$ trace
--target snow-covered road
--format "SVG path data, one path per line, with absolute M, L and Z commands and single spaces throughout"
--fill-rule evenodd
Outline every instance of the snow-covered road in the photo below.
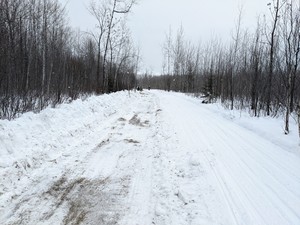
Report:
M 290 145 L 283 142 L 276 143 L 261 132 L 256 133 L 223 116 L 210 106 L 200 104 L 199 100 L 181 94 L 156 91 L 140 92 L 123 92 L 80 100 L 64 105 L 57 109 L 48 109 L 37 115 L 29 113 L 14 121 L 0 121 L 0 224 L 71 224 L 174 225 L 236 225 L 300 225 L 300 156 L 296 153 L 299 149 L 290 149 Z

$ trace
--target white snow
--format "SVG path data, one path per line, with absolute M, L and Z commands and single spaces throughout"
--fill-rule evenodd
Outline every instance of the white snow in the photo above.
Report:
M 111 95 L 95 96 L 65 104 L 56 109 L 48 108 L 39 114 L 27 113 L 13 121 L 0 121 L 0 224 L 87 224 L 156 225 L 168 224 L 188 225 L 232 225 L 236 224 L 255 225 L 300 225 L 300 159 L 296 121 L 291 119 L 291 134 L 285 136 L 283 130 L 283 120 L 279 118 L 252 118 L 245 112 L 224 110 L 219 104 L 203 105 L 200 100 L 181 94 L 150 90 L 142 92 L 119 92 Z

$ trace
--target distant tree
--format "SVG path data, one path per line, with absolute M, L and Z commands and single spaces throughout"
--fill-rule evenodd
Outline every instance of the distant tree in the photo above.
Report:
M 96 90 L 98 94 L 104 89 L 104 74 L 102 74 L 102 85 L 100 84 L 101 76 L 100 72 L 101 70 L 101 49 L 102 39 L 107 31 L 108 29 L 109 6 L 106 1 L 103 1 L 98 4 L 97 5 L 95 1 L 91 1 L 88 9 L 91 15 L 97 20 L 97 24 L 96 27 L 98 31 L 98 34 L 92 33 L 97 43 L 97 65 L 96 80 L 97 86 Z M 104 62 L 102 60 L 102 68 Z
M 277 30 L 280 18 L 280 9 L 282 8 L 283 4 L 281 0 L 273 0 L 273 3 L 268 3 L 268 4 L 272 19 L 271 24 L 271 33 L 267 33 L 266 36 L 268 42 L 269 48 L 268 78 L 268 82 L 266 84 L 266 111 L 268 116 L 270 115 L 271 109 L 271 100 L 273 83 L 274 69 L 274 57 L 276 49 L 276 44 L 279 40 L 275 38 L 278 37 L 277 32 Z
M 297 109 L 298 107 L 298 113 L 297 111 L 298 117 L 298 127 L 299 139 L 300 137 L 300 99 L 298 105 Z
M 235 29 L 235 33 L 233 37 L 233 42 L 231 48 L 230 46 L 229 59 L 229 66 L 230 64 L 229 70 L 230 78 L 229 78 L 230 98 L 231 106 L 230 104 L 230 109 L 233 110 L 234 106 L 234 88 L 235 90 L 234 83 L 234 78 L 237 74 L 239 65 L 238 60 L 239 60 L 238 56 L 240 46 L 242 31 L 241 22 L 242 24 L 242 8 L 240 8 L 238 18 Z
M 251 47 L 250 67 L 251 83 L 251 109 L 254 113 L 254 116 L 258 116 L 259 91 L 258 87 L 259 83 L 259 79 L 262 73 L 262 65 L 263 49 L 261 37 L 261 27 L 259 19 L 258 21 L 256 30 Z
M 283 53 L 285 60 L 285 68 L 284 70 L 286 75 L 284 77 L 286 90 L 285 103 L 286 110 L 285 123 L 285 134 L 289 134 L 289 120 L 290 114 L 294 109 L 294 102 L 295 82 L 299 63 L 300 43 L 300 32 L 299 34 L 300 26 L 300 16 L 299 12 L 300 8 L 295 6 L 293 1 L 289 1 L 291 2 L 286 2 L 285 6 L 282 11 L 282 15 L 281 34 L 282 35 L 284 48 L 283 49 Z
M 175 80 L 175 91 L 184 91 L 183 86 L 183 79 L 182 79 L 185 72 L 184 64 L 185 62 L 185 56 L 184 37 L 184 31 L 182 26 L 178 31 L 173 46 L 173 61 L 172 59 L 173 65 L 173 75 L 178 78 L 176 79 Z
M 125 14 L 129 13 L 132 7 L 135 3 L 135 0 L 125 1 L 127 0 L 112 0 L 108 3 L 110 4 L 109 11 L 108 23 L 107 27 L 106 40 L 104 44 L 103 66 L 103 73 L 104 85 L 103 92 L 107 92 L 108 90 L 108 82 L 109 78 L 107 74 L 107 58 L 112 31 L 116 24 L 115 21 L 115 15 L 118 14 Z

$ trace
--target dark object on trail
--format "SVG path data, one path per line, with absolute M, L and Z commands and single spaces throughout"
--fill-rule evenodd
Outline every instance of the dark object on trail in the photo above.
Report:
M 209 104 L 214 102 L 215 100 L 213 96 L 209 93 L 206 94 L 200 97 L 200 98 L 204 99 L 202 101 L 202 104 Z
M 143 91 L 143 88 L 139 86 L 137 86 L 137 91 Z
M 148 88 L 149 91 L 151 89 L 149 85 Z

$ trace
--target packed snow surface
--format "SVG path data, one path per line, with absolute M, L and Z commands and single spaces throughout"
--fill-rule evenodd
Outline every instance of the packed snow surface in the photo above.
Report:
M 300 225 L 300 161 L 296 122 L 292 120 L 291 134 L 286 137 L 283 133 L 283 120 L 274 118 L 250 118 L 246 113 L 235 111 L 226 111 L 216 104 L 212 105 L 202 105 L 199 100 L 182 94 L 157 91 L 146 91 L 142 92 L 121 92 L 109 95 L 95 96 L 65 104 L 55 109 L 49 108 L 38 114 L 28 113 L 13 121 L 0 121 L 0 224 L 73 224 L 168 225 Z

